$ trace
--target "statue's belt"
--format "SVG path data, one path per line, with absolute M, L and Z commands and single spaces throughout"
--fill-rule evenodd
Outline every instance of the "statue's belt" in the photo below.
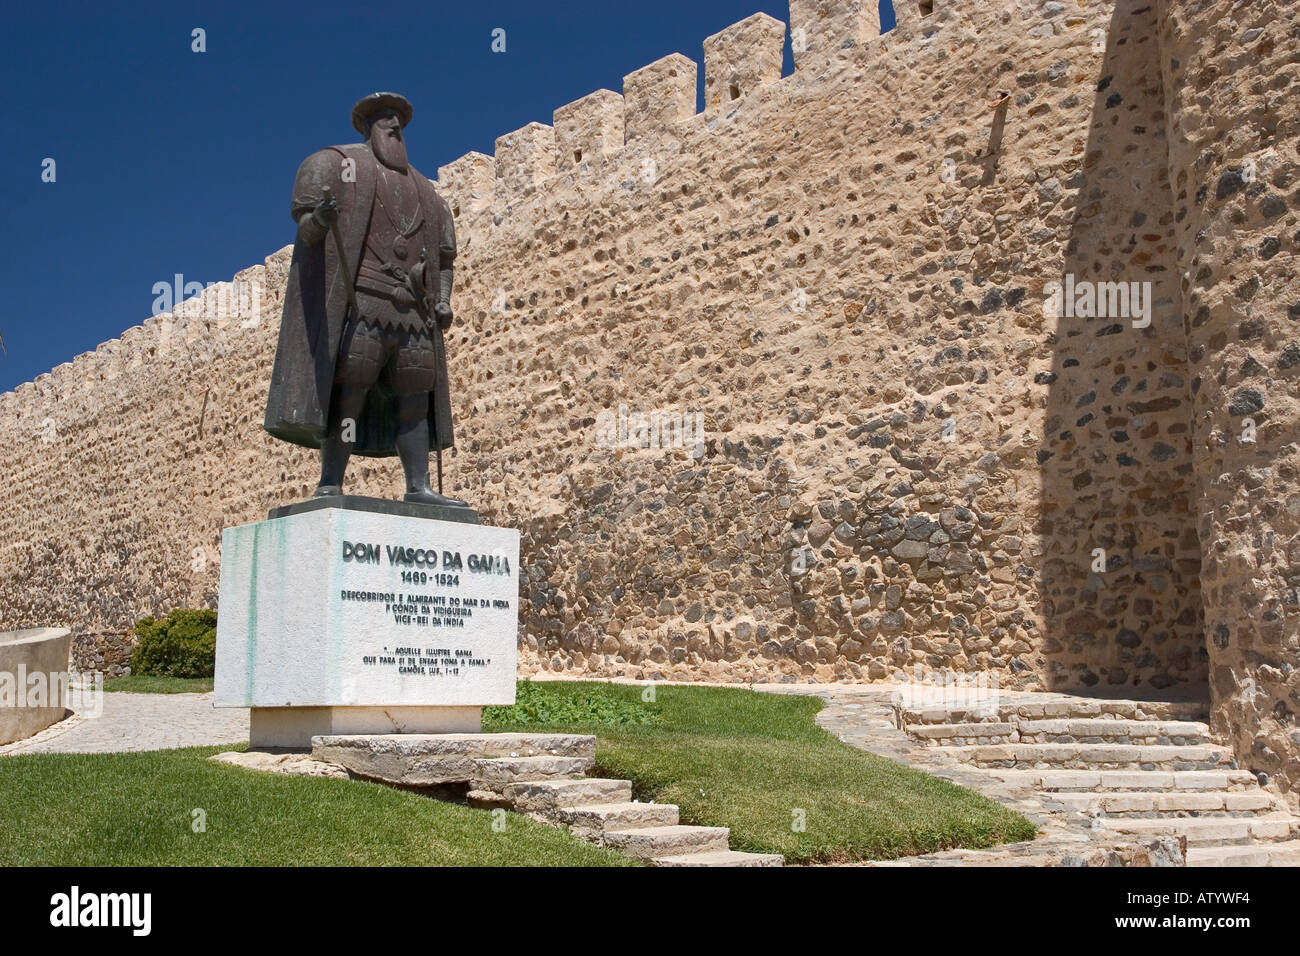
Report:
M 415 305 L 423 310 L 427 293 L 416 280 L 414 276 L 402 267 L 390 264 L 384 264 L 377 269 L 374 265 L 368 262 L 363 262 L 356 284 L 356 290 L 369 294 L 383 297 L 399 303 L 408 303 L 410 299 L 414 299 Z

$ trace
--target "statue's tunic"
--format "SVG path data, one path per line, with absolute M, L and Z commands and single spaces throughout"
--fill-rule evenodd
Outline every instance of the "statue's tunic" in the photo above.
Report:
M 309 156 L 297 170 L 290 212 L 296 222 L 330 195 L 339 205 L 338 227 L 351 276 L 343 276 L 333 236 L 327 234 L 320 243 L 310 244 L 299 237 L 295 242 L 267 404 L 265 429 L 277 438 L 318 449 L 326 434 L 331 396 L 348 307 L 347 282 L 359 288 L 358 305 L 390 328 L 417 321 L 435 341 L 436 381 L 429 399 L 431 448 L 448 448 L 453 444 L 450 402 L 443 337 L 436 321 L 424 322 L 423 305 L 404 310 L 376 308 L 393 286 L 380 284 L 392 277 L 386 265 L 409 270 L 426 251 L 426 285 L 435 296 L 439 269 L 449 268 L 456 252 L 452 214 L 429 181 L 410 166 L 405 183 L 413 187 L 418 213 L 409 223 L 405 215 L 410 207 L 383 210 L 378 201 L 379 165 L 366 143 L 330 147 Z M 395 455 L 396 418 L 391 389 L 382 383 L 370 390 L 356 433 L 355 454 L 378 457 Z M 372 230 L 377 211 L 397 234 L 386 238 L 389 228 Z M 373 231 L 377 242 L 367 258 L 367 240 Z
M 411 297 L 403 277 L 417 265 L 423 247 L 420 238 L 424 223 L 423 205 L 411 179 L 377 164 L 378 179 L 357 276 L 357 288 L 361 313 L 372 323 L 383 328 L 416 332 L 424 332 L 427 313 L 422 302 L 411 305 Z M 431 277 L 436 281 L 437 272 L 433 271 Z

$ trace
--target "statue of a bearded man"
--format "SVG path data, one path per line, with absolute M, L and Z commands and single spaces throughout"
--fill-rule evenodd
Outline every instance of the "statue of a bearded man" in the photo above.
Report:
M 456 247 L 451 210 L 429 181 L 408 163 L 403 130 L 412 118 L 412 106 L 402 95 L 376 92 L 360 100 L 352 110 L 352 123 L 365 142 L 322 148 L 299 166 L 290 205 L 297 231 L 265 418 L 265 429 L 277 438 L 321 451 L 321 477 L 315 496 L 340 495 L 350 455 L 401 458 L 406 480 L 405 500 L 448 506 L 465 506 L 465 502 L 441 494 L 441 450 L 453 444 L 444 334 L 454 318 L 450 303 Z M 429 485 L 430 448 L 438 452 L 438 492 Z

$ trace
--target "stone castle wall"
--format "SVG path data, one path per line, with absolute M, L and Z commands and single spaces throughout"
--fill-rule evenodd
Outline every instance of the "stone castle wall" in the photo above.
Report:
M 1198 693 L 1212 681 L 1218 732 L 1233 735 L 1245 762 L 1298 782 L 1294 715 L 1297 661 L 1294 550 L 1295 352 L 1281 308 L 1294 301 L 1296 129 L 1283 100 L 1297 51 L 1294 14 L 1278 3 L 895 0 L 899 27 L 882 37 L 872 2 L 791 0 L 791 31 L 759 14 L 704 41 L 705 112 L 696 114 L 697 63 L 677 53 L 626 76 L 622 94 L 601 90 L 498 140 L 494 157 L 472 153 L 439 170 L 438 187 L 454 207 L 461 250 L 449 347 L 458 430 L 448 489 L 523 534 L 521 649 L 524 669 L 669 678 L 901 680 L 948 669 L 994 675 L 1002 685 Z M 139 615 L 216 601 L 220 530 L 310 493 L 318 471 L 313 453 L 273 442 L 260 429 L 289 250 L 236 278 L 265 291 L 255 309 L 215 290 L 0 398 L 0 435 L 11 449 L 0 512 L 0 627 L 71 625 L 96 667 Z M 1048 313 L 1053 282 L 1150 283 L 1150 319 Z M 1255 447 L 1229 456 L 1222 438 L 1254 390 L 1267 398 Z M 1272 147 L 1268 211 L 1259 180 L 1216 199 L 1224 171 Z M 389 496 L 401 485 L 396 461 L 357 461 L 349 490 Z M 675 447 L 633 447 L 643 412 Z M 1259 26 L 1271 43 L 1264 68 L 1241 35 Z M 1215 138 L 1240 108 L 1243 131 L 1225 148 Z M 795 73 L 779 76 L 784 42 L 794 42 Z
M 1295 98 L 1300 72 L 1300 21 L 1294 4 L 1163 0 L 1159 3 L 1162 68 L 1171 128 L 1170 168 L 1175 192 L 1175 232 L 1192 377 L 1193 465 L 1198 480 L 1193 509 L 1205 550 L 1201 577 L 1213 702 L 1212 730 L 1233 744 L 1244 766 L 1300 784 L 1300 546 L 1300 281 L 1296 263 L 1300 173 Z

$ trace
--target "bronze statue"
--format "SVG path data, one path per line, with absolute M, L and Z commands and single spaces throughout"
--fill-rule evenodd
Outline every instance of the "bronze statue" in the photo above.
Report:
M 403 130 L 412 117 L 412 106 L 402 95 L 374 92 L 354 105 L 351 125 L 366 138 L 362 143 L 329 147 L 312 154 L 299 166 L 290 211 L 298 226 L 267 405 L 265 429 L 277 438 L 321 451 L 321 479 L 315 497 L 340 495 L 349 456 L 400 457 L 406 475 L 406 501 L 461 507 L 465 502 L 442 495 L 441 450 L 453 445 L 444 333 L 454 319 L 450 303 L 456 247 L 451 210 L 429 181 L 407 162 Z M 438 492 L 429 487 L 429 449 L 438 452 Z

